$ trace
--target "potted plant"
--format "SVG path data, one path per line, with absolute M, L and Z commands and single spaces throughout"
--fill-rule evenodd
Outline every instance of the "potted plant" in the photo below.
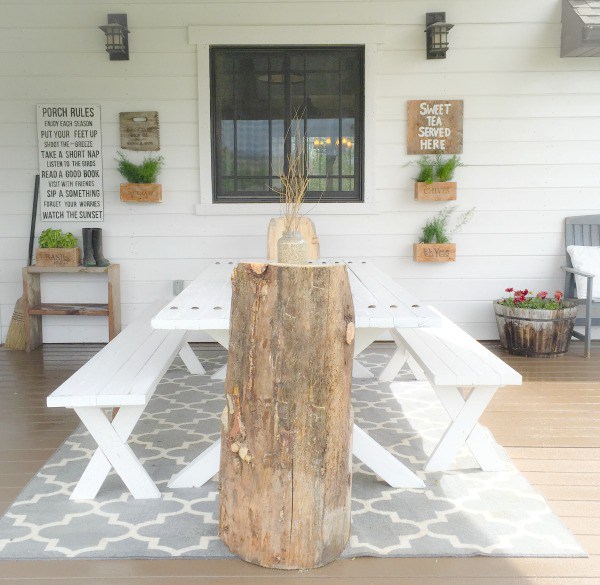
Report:
M 501 346 L 511 354 L 530 357 L 557 357 L 567 352 L 570 342 L 577 313 L 577 301 L 564 300 L 562 292 L 557 290 L 551 298 L 545 290 L 535 294 L 527 289 L 521 290 L 507 288 L 506 292 L 510 293 L 509 297 L 493 301 L 494 308 Z
M 279 194 L 282 209 L 283 229 L 282 235 L 277 242 L 277 261 L 286 264 L 305 264 L 308 258 L 307 245 L 301 234 L 300 225 L 302 217 L 302 205 L 309 186 L 309 180 L 310 168 L 306 168 L 305 141 L 301 131 L 302 125 L 299 121 L 301 118 L 299 112 L 295 112 L 288 133 L 295 126 L 295 142 L 297 146 L 287 157 L 287 168 L 279 172 L 280 187 L 273 187 L 274 191 Z
M 151 156 L 146 157 L 141 164 L 136 164 L 129 160 L 120 152 L 118 152 L 118 170 L 129 183 L 121 183 L 120 188 L 120 197 L 121 201 L 132 202 L 162 202 L 162 185 L 156 183 L 157 178 L 163 165 L 164 159 L 160 156 L 153 157 Z
M 445 159 L 439 154 L 433 159 L 427 156 L 421 157 L 417 163 L 420 167 L 420 171 L 415 183 L 414 196 L 415 200 L 455 200 L 457 197 L 457 183 L 451 181 L 454 175 L 456 168 L 462 164 L 459 157 L 455 155 Z
M 46 267 L 70 267 L 79 266 L 80 262 L 80 249 L 78 245 L 78 241 L 72 233 L 63 233 L 61 229 L 56 229 L 48 228 L 41 233 L 39 237 L 39 248 L 36 249 L 36 265 Z
M 423 228 L 419 243 L 413 245 L 413 260 L 417 262 L 453 262 L 456 258 L 456 244 L 450 242 L 450 238 L 456 233 L 472 218 L 475 208 L 473 208 L 461 214 L 458 217 L 454 227 L 449 227 L 449 222 L 450 218 L 457 208 L 457 206 L 448 206 L 443 209 L 433 218 L 427 221 Z

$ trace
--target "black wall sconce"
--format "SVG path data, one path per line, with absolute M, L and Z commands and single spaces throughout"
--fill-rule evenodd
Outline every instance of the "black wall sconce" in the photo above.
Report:
M 447 51 L 449 47 L 448 42 L 448 31 L 455 25 L 446 23 L 446 12 L 426 13 L 426 37 L 427 59 L 445 59 Z
M 127 28 L 127 14 L 108 14 L 108 24 L 98 27 L 106 34 L 106 50 L 110 56 L 110 60 L 129 60 L 129 48 L 128 37 L 129 31 Z

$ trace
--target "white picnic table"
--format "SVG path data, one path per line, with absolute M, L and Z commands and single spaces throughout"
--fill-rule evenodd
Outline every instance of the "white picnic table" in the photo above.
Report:
M 386 331 L 400 328 L 441 327 L 440 315 L 425 306 L 372 263 L 364 260 L 329 259 L 313 261 L 321 264 L 346 263 L 354 303 L 356 332 L 354 355 L 358 355 Z M 155 329 L 198 331 L 206 333 L 224 347 L 228 349 L 231 301 L 231 274 L 238 261 L 227 259 L 213 262 L 206 267 L 194 281 L 161 310 L 150 322 Z M 352 449 L 354 455 L 390 485 L 394 487 L 425 487 L 422 480 L 359 427 L 354 424 Z M 200 487 L 218 472 L 220 455 L 220 441 L 216 441 L 170 480 L 169 488 Z M 373 377 L 371 372 L 355 360 L 352 375 L 359 378 Z M 224 367 L 213 376 L 224 379 Z M 419 368 L 413 363 L 414 370 Z

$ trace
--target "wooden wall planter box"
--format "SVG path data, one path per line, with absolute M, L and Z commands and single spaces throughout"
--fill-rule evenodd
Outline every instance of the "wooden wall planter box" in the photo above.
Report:
M 416 262 L 454 262 L 456 259 L 456 244 L 452 243 L 436 244 L 438 243 L 430 244 L 418 243 L 413 245 L 413 260 Z
M 36 248 L 36 265 L 42 267 L 75 267 L 80 265 L 80 248 Z
M 457 200 L 457 182 L 434 182 L 430 183 L 420 182 L 415 182 L 414 195 L 415 200 L 438 201 Z
M 120 200 L 126 202 L 142 202 L 155 203 L 162 202 L 162 184 L 128 184 L 120 184 Z

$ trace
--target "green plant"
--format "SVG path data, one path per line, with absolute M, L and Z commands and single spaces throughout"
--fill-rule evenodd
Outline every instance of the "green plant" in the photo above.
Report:
M 423 156 L 417 161 L 420 171 L 416 181 L 428 183 L 437 182 L 447 182 L 451 180 L 457 167 L 462 165 L 459 157 L 456 154 L 449 158 L 445 159 L 439 154 L 433 159 L 427 156 Z
M 41 233 L 39 237 L 39 248 L 75 248 L 79 246 L 77 240 L 73 234 L 69 232 L 63 234 L 62 229 L 56 229 L 48 228 Z
M 499 304 L 517 308 L 543 310 L 555 310 L 564 308 L 563 295 L 562 291 L 556 290 L 553 298 L 549 298 L 547 291 L 541 291 L 536 294 L 528 289 L 520 290 L 516 290 L 512 288 L 506 288 L 506 292 L 512 295 L 498 301 Z
M 435 177 L 435 170 L 434 163 L 426 156 L 424 156 L 419 159 L 418 163 L 420 170 L 419 174 L 416 180 L 417 182 L 432 183 Z
M 448 182 L 453 178 L 456 168 L 462 164 L 459 157 L 455 155 L 445 160 L 443 160 L 442 156 L 438 154 L 436 157 L 436 163 L 435 161 L 437 181 L 442 182 Z
M 127 159 L 120 151 L 117 154 L 118 169 L 122 176 L 130 183 L 141 184 L 156 183 L 158 175 L 163 165 L 164 161 L 163 156 L 158 156 L 154 157 L 150 156 L 146 157 L 141 164 L 136 164 Z
M 422 233 L 420 239 L 420 243 L 445 243 L 449 242 L 451 237 L 461 229 L 466 223 L 472 219 L 475 209 L 473 208 L 460 214 L 457 218 L 453 227 L 448 226 L 450 219 L 457 209 L 457 206 L 447 206 L 440 211 L 435 217 L 427 221 L 425 225 L 422 229 Z

